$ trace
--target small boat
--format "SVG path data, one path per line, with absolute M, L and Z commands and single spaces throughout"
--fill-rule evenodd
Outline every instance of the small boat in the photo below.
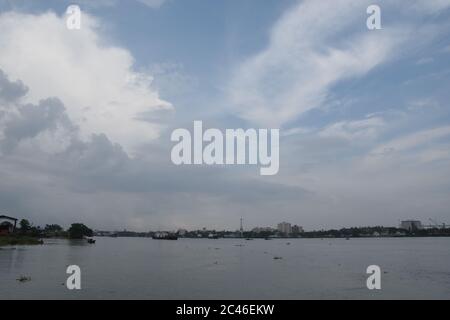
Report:
M 157 240 L 178 240 L 178 236 L 174 234 L 164 233 L 157 233 L 152 236 L 152 239 Z
M 92 239 L 87 239 L 88 243 L 91 244 L 95 244 L 96 242 L 96 240 Z

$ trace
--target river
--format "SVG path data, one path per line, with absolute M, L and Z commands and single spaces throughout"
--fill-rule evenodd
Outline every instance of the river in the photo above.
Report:
M 147 238 L 97 238 L 97 243 L 91 246 L 83 241 L 48 240 L 41 246 L 0 247 L 0 299 L 450 299 L 450 238 L 397 238 L 337 239 L 296 239 L 256 240 L 248 241 L 241 239 L 181 239 L 177 241 L 160 241 Z M 81 269 L 81 290 L 68 290 L 65 283 L 68 276 L 65 271 L 69 265 L 78 265 Z M 381 269 L 381 290 L 368 290 L 366 284 L 368 265 L 378 265 Z M 31 277 L 30 281 L 18 282 L 20 276 Z

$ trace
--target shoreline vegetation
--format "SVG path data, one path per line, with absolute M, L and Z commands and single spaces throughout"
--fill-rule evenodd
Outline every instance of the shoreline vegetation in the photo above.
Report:
M 40 245 L 44 244 L 43 239 L 49 238 L 72 239 L 85 239 L 93 236 L 94 232 L 82 223 L 72 223 L 69 229 L 65 230 L 57 224 L 47 225 L 43 228 L 39 226 L 33 226 L 27 219 L 22 219 L 19 223 L 19 227 L 9 234 L 3 235 L 0 236 L 0 247 L 22 245 Z M 95 243 L 95 241 L 88 239 L 89 243 Z
M 224 238 L 233 239 L 242 238 L 250 240 L 257 239 L 264 239 L 268 240 L 275 239 L 294 239 L 301 238 L 305 239 L 330 238 L 338 239 L 365 238 L 409 238 L 413 237 L 417 238 L 422 237 L 450 237 L 450 228 L 438 228 L 418 229 L 408 230 L 399 228 L 378 226 L 376 227 L 360 227 L 324 230 L 294 233 L 287 235 L 276 230 L 259 232 L 251 231 L 227 231 L 207 230 L 205 229 L 193 231 L 181 230 L 178 231 L 136 232 L 124 230 L 125 231 L 97 231 L 93 234 L 98 237 L 124 237 L 122 238 L 133 237 L 150 238 L 157 234 L 162 233 L 175 235 L 179 238 L 200 239 L 217 239 Z
M 178 238 L 199 239 L 245 239 L 249 240 L 258 239 L 272 240 L 273 239 L 339 239 L 366 238 L 399 238 L 450 237 L 450 228 L 438 228 L 418 229 L 408 230 L 399 228 L 378 226 L 376 227 L 360 227 L 324 230 L 295 233 L 287 235 L 276 230 L 255 232 L 256 231 L 226 231 L 208 230 L 204 229 L 195 231 L 179 230 L 176 232 L 165 232 Z M 0 247 L 20 245 L 40 245 L 44 244 L 43 239 L 88 239 L 88 243 L 95 243 L 95 240 L 89 239 L 94 236 L 101 237 L 123 237 L 121 238 L 132 237 L 151 238 L 162 231 L 154 232 L 112 231 L 95 231 L 95 232 L 82 223 L 74 223 L 66 230 L 56 224 L 47 225 L 43 228 L 37 226 L 33 226 L 28 220 L 22 219 L 19 224 L 19 227 L 11 234 L 0 236 Z

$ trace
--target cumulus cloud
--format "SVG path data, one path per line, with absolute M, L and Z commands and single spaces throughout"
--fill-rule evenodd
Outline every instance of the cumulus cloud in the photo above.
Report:
M 15 101 L 24 96 L 28 92 L 28 88 L 19 80 L 14 82 L 10 81 L 4 72 L 0 68 L 0 97 L 1 101 L 6 102 L 10 102 Z
M 93 134 L 105 134 L 113 141 L 121 144 L 128 152 L 132 152 L 140 145 L 158 137 L 161 127 L 160 123 L 140 120 L 140 115 L 172 109 L 171 104 L 159 98 L 158 92 L 151 86 L 152 75 L 136 72 L 133 67 L 134 61 L 130 52 L 125 49 L 105 43 L 99 30 L 101 22 L 95 18 L 85 13 L 81 30 L 72 31 L 65 28 L 65 17 L 57 15 L 51 12 L 39 15 L 12 13 L 0 14 L 0 27 L 2 34 L 0 41 L 0 66 L 11 78 L 19 78 L 31 88 L 26 97 L 28 103 L 55 96 L 64 103 L 68 116 L 80 129 L 81 135 L 85 138 Z
M 5 122 L 3 130 L 3 137 L 5 140 L 5 147 L 9 149 L 16 146 L 21 141 L 25 139 L 30 139 L 35 137 L 40 133 L 47 130 L 50 131 L 56 131 L 60 125 L 64 129 L 70 129 L 72 125 L 65 112 L 65 109 L 61 102 L 57 99 L 47 99 L 39 102 L 39 105 L 28 104 L 18 106 L 16 112 L 14 112 L 5 116 Z
M 0 164 L 0 204 L 2 211 L 15 215 L 26 217 L 38 224 L 54 222 L 66 225 L 75 220 L 103 228 L 129 228 L 145 231 L 152 228 L 198 227 L 198 221 L 218 226 L 218 221 L 227 221 L 234 218 L 236 222 L 250 207 L 267 211 L 268 216 L 274 210 L 288 211 L 279 207 L 283 202 L 301 198 L 305 192 L 302 188 L 285 186 L 275 183 L 263 182 L 240 176 L 238 189 L 235 181 L 222 171 L 204 168 L 177 168 L 168 161 L 169 146 L 163 143 L 150 149 L 151 157 L 130 157 L 120 145 L 112 141 L 104 134 L 94 134 L 82 139 L 80 130 L 70 119 L 63 103 L 58 98 L 47 98 L 33 104 L 22 101 L 27 91 L 22 90 L 22 95 L 15 95 L 15 99 L 0 104 Z M 25 85 L 20 80 L 13 81 L 2 71 L 3 78 L 0 84 L 0 102 Z M 235 208 L 230 212 L 230 201 Z

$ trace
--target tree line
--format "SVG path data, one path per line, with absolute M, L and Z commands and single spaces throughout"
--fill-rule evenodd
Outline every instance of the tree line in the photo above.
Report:
M 44 238 L 61 238 L 78 239 L 82 239 L 85 237 L 93 237 L 93 230 L 81 223 L 74 223 L 66 230 L 58 224 L 48 224 L 43 228 L 39 226 L 34 226 L 30 221 L 26 219 L 22 219 L 19 223 L 19 227 L 15 233 L 19 235 L 35 237 Z

